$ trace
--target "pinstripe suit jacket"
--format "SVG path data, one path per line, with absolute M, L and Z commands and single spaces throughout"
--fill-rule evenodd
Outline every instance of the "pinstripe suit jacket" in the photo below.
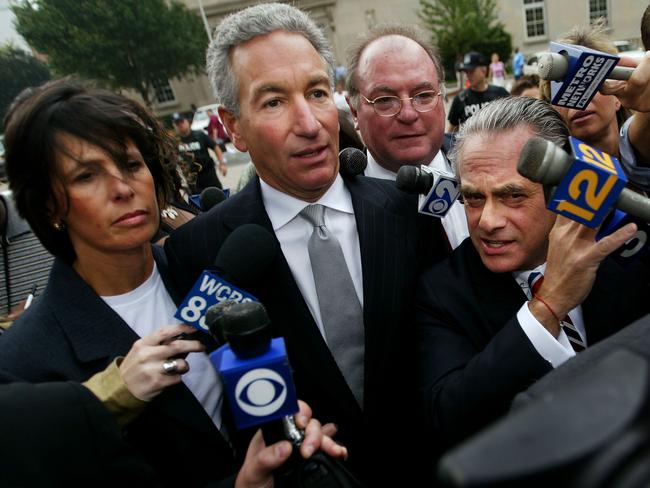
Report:
M 344 181 L 351 194 L 360 244 L 363 280 L 365 340 L 365 363 L 364 412 L 360 409 L 327 347 L 282 254 L 258 283 L 247 290 L 257 297 L 267 308 L 275 334 L 285 338 L 299 398 L 309 402 L 316 418 L 323 422 L 335 422 L 339 427 L 338 438 L 349 447 L 350 460 L 367 479 L 382 461 L 380 450 L 394 441 L 400 452 L 390 452 L 389 459 L 398 456 L 410 457 L 406 429 L 396 429 L 390 424 L 403 422 L 403 418 L 413 419 L 414 380 L 413 307 L 416 280 L 419 269 L 446 254 L 443 240 L 439 222 L 417 214 L 415 198 L 396 189 L 393 182 L 362 177 Z M 272 226 L 263 205 L 259 181 L 257 177 L 239 193 L 177 230 L 165 244 L 170 273 L 181 292 L 187 292 L 202 270 L 212 265 L 223 242 L 236 227 L 249 223 L 259 224 L 273 234 Z M 384 463 L 380 471 L 381 487 L 386 484 L 390 464 Z M 374 465 L 363 468 L 367 461 Z

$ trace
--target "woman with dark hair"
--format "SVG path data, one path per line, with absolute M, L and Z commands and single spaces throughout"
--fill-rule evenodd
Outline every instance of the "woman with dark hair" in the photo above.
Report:
M 18 211 L 55 258 L 46 290 L 0 339 L 0 368 L 29 382 L 68 380 L 84 382 L 124 424 L 125 437 L 155 469 L 162 485 L 197 486 L 232 475 L 237 467 L 230 445 L 223 436 L 222 385 L 199 340 L 173 340 L 181 334 L 195 330 L 185 325 L 160 326 L 177 322 L 173 317 L 176 307 L 166 284 L 164 253 L 150 242 L 160 226 L 160 206 L 170 199 L 171 180 L 167 169 L 176 156 L 173 142 L 151 114 L 138 103 L 111 92 L 86 87 L 68 80 L 60 80 L 41 87 L 12 107 L 5 133 L 7 173 Z M 287 443 L 264 447 L 259 432 L 252 442 L 236 483 L 240 487 L 271 478 L 271 470 L 287 459 L 290 449 Z M 313 449 L 321 444 L 333 455 L 345 454 L 328 438 L 324 438 L 317 422 L 309 419 L 308 407 L 303 405 L 297 423 L 308 430 L 307 444 Z M 212 462 L 205 467 L 196 462 L 197 455 Z

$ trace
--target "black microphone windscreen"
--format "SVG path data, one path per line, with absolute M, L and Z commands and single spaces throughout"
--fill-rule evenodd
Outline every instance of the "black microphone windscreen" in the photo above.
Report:
M 424 171 L 419 166 L 403 165 L 398 171 L 396 178 L 396 187 L 405 192 L 413 194 L 421 194 L 426 195 L 431 189 L 433 185 L 433 175 Z
M 199 198 L 201 207 L 201 211 L 206 212 L 219 203 L 220 203 L 226 199 L 225 193 L 220 189 L 216 187 L 206 187 L 200 194 Z
M 407 165 L 403 165 L 398 171 L 396 178 L 396 184 L 397 188 L 403 191 L 410 193 L 415 193 L 417 192 L 416 188 L 418 175 L 417 169 L 415 166 Z
M 354 177 L 363 173 L 367 165 L 367 158 L 363 151 L 356 148 L 348 147 L 339 152 L 340 167 L 339 171 L 343 176 Z
M 279 246 L 274 236 L 262 226 L 255 224 L 245 224 L 235 229 L 226 239 L 220 248 L 215 260 L 215 266 L 220 274 L 235 285 L 244 289 L 252 285 L 262 277 L 275 260 L 279 250 Z
M 269 317 L 263 305 L 258 302 L 246 302 L 224 301 L 210 307 L 206 314 L 206 323 L 213 337 L 220 343 L 227 341 L 237 356 L 241 358 L 248 358 L 262 355 L 270 346 L 272 336 Z

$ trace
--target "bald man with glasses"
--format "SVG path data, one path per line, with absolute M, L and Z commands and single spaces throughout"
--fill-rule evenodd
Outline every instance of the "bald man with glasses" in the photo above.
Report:
M 445 119 L 443 69 L 436 50 L 429 42 L 425 33 L 415 27 L 398 24 L 384 24 L 376 27 L 358 38 L 348 49 L 348 76 L 347 81 L 348 101 L 351 111 L 368 151 L 368 165 L 364 175 L 377 178 L 395 180 L 399 168 L 404 165 L 424 165 L 443 171 L 451 172 L 451 167 L 446 156 L 452 141 L 444 135 Z M 451 248 L 457 247 L 469 234 L 462 205 L 455 203 L 442 221 L 445 233 Z

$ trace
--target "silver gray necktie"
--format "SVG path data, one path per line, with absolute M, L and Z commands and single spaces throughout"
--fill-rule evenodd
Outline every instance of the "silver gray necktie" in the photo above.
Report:
M 363 406 L 364 366 L 364 334 L 363 311 L 356 292 L 338 240 L 325 226 L 324 217 L 325 206 L 317 204 L 306 206 L 300 213 L 315 227 L 309 240 L 308 248 L 327 344 L 360 406 Z

